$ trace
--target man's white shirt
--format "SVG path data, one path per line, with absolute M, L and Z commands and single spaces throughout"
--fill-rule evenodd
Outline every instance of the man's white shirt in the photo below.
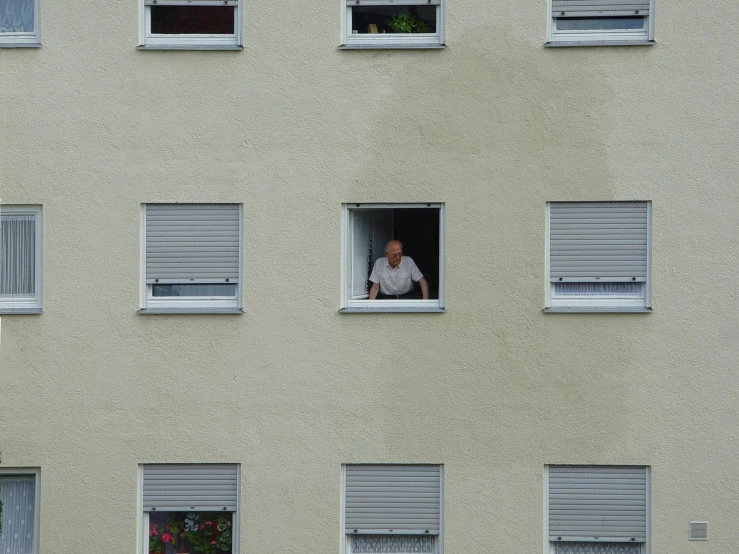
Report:
M 394 268 L 391 267 L 387 258 L 383 257 L 377 260 L 374 265 L 369 280 L 380 285 L 380 292 L 389 295 L 401 295 L 410 292 L 414 287 L 413 283 L 418 281 L 424 277 L 411 257 L 403 256 L 400 263 Z

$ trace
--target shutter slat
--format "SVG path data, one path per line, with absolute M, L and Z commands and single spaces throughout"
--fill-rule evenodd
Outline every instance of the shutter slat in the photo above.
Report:
M 146 205 L 146 283 L 153 283 L 156 279 L 179 280 L 186 282 L 191 279 L 212 279 L 215 283 L 227 279 L 231 282 L 239 282 L 240 209 L 238 205 L 227 204 L 169 204 L 167 205 Z
M 345 533 L 382 534 L 417 534 L 421 533 L 438 534 L 440 529 L 441 475 L 440 466 L 400 466 L 363 465 L 346 467 L 345 514 Z
M 641 16 L 648 16 L 650 11 L 650 0 L 552 0 L 552 13 L 553 17 L 598 17 Z
M 614 466 L 592 467 L 550 466 L 549 471 L 549 532 L 549 539 L 555 541 L 564 540 L 632 540 L 639 542 L 646 542 L 647 510 L 647 471 L 645 467 L 620 467 Z
M 599 279 L 603 281 L 632 279 L 645 282 L 648 272 L 648 204 L 644 202 L 632 202 L 610 203 L 591 202 L 563 203 L 550 203 L 549 252 L 550 256 L 549 281 L 572 281 Z
M 235 511 L 238 493 L 238 481 L 237 466 L 233 464 L 159 464 L 157 465 L 144 465 L 143 470 L 143 501 L 144 511 L 224 511 Z

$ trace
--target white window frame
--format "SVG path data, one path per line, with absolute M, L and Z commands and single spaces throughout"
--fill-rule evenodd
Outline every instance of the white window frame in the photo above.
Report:
M 34 30 L 31 32 L 22 32 L 0 33 L 0 48 L 17 47 L 41 47 L 40 14 L 40 0 L 33 0 L 34 6 Z
M 206 297 L 202 296 L 184 297 L 153 297 L 153 284 L 146 283 L 146 205 L 157 205 L 157 203 L 141 204 L 141 211 L 140 280 L 141 284 L 139 313 L 146 314 L 161 314 L 242 313 L 243 299 L 243 204 L 238 204 L 239 208 L 239 279 L 236 285 L 236 295 L 227 297 Z
M 552 16 L 552 0 L 547 0 L 548 28 L 548 41 L 545 46 L 587 46 L 648 45 L 654 43 L 654 26 L 655 0 L 650 0 L 650 8 L 649 15 L 645 16 L 645 24 L 642 30 L 579 30 L 575 31 L 567 30 L 557 31 L 557 18 Z M 600 19 L 597 15 L 594 19 Z
M 43 238 L 42 205 L 11 205 L 1 204 L 0 209 L 0 215 L 35 215 L 35 271 L 34 298 L 0 298 L 0 314 L 42 314 L 43 284 Z
M 544 466 L 544 505 L 543 534 L 544 554 L 556 554 L 555 542 L 549 542 L 549 470 L 550 466 L 571 465 L 575 464 L 550 464 Z M 651 466 L 646 466 L 633 464 L 636 467 L 646 467 L 646 482 L 647 486 L 646 495 L 646 541 L 641 543 L 641 550 L 640 554 L 651 554 Z M 589 467 L 600 467 L 609 464 L 585 464 Z M 597 544 L 603 544 L 596 541 L 592 541 Z M 625 466 L 632 465 L 632 464 L 624 464 Z
M 141 20 L 140 36 L 141 36 L 139 49 L 213 50 L 241 50 L 243 46 L 242 38 L 243 0 L 230 0 L 236 2 L 234 9 L 234 34 L 227 35 L 223 34 L 185 34 L 179 35 L 151 33 L 151 11 L 150 6 L 146 5 L 145 0 L 140 0 Z M 211 2 L 206 5 L 219 6 L 215 3 Z M 182 6 L 187 7 L 188 3 Z
M 40 468 L 4 467 L 0 469 L 0 476 L 22 476 L 33 475 L 35 479 L 34 494 L 34 525 L 32 542 L 33 548 L 31 554 L 39 554 L 40 518 L 40 495 L 41 491 Z M 8 507 L 4 506 L 4 514 Z
M 346 313 L 405 312 L 445 312 L 445 203 L 344 203 L 342 207 L 342 247 L 341 270 L 341 307 L 340 312 Z M 438 299 L 422 300 L 357 300 L 351 299 L 350 291 L 352 284 L 352 236 L 351 211 L 355 209 L 415 209 L 426 209 L 430 208 L 439 209 L 439 290 Z
M 348 49 L 411 49 L 415 48 L 424 49 L 443 48 L 445 44 L 445 0 L 440 0 L 440 4 L 436 6 L 436 31 L 432 33 L 415 34 L 411 33 L 361 34 L 352 34 L 352 6 L 347 5 L 347 0 L 341 0 L 343 13 L 342 24 L 341 48 Z M 388 0 L 380 5 L 395 7 L 410 5 L 426 5 L 425 0 Z
M 137 523 L 136 534 L 137 554 L 149 554 L 149 512 L 145 512 L 143 508 L 143 482 L 144 466 L 150 464 L 139 464 L 137 476 Z M 235 512 L 230 512 L 232 515 L 232 554 L 239 554 L 240 532 L 241 496 L 241 464 L 235 464 L 237 469 L 237 506 Z
M 550 210 L 552 202 L 546 203 L 545 263 L 545 312 L 558 313 L 607 312 L 652 312 L 652 296 L 652 201 L 646 201 L 647 207 L 647 277 L 643 285 L 643 294 L 638 297 L 629 295 L 595 296 L 582 295 L 578 297 L 573 295 L 559 296 L 555 295 L 555 284 L 550 281 Z M 620 199 L 612 202 L 620 202 Z M 622 202 L 629 202 L 629 199 Z
M 363 465 L 360 463 L 356 464 L 341 464 L 341 487 L 340 510 L 340 530 L 341 536 L 340 547 L 340 554 L 351 554 L 350 539 L 347 538 L 352 535 L 347 535 L 345 531 L 345 511 L 346 489 L 346 470 L 347 466 L 358 465 Z M 437 537 L 434 554 L 444 554 L 444 508 L 445 504 L 444 497 L 445 468 L 444 464 L 438 464 L 440 468 L 440 508 L 439 533 Z M 413 464 L 387 464 L 390 465 L 415 465 Z

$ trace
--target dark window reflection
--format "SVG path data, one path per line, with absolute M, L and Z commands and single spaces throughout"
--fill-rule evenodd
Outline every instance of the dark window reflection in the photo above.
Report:
M 224 6 L 151 6 L 151 34 L 235 34 L 234 7 Z
M 383 6 L 379 7 L 352 7 L 352 32 L 360 34 L 387 33 L 404 33 L 415 34 L 436 32 L 436 6 Z

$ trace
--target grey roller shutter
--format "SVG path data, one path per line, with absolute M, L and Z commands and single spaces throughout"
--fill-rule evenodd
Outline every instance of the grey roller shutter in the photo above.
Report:
M 439 465 L 354 465 L 346 467 L 345 516 L 345 529 L 347 534 L 423 534 L 438 535 L 440 530 L 441 498 L 441 470 Z
M 238 479 L 237 464 L 155 464 L 143 466 L 143 511 L 236 511 L 238 490 Z
M 571 466 L 550 466 L 549 471 L 549 541 L 566 541 L 645 542 L 647 529 L 647 467 L 623 467 L 609 466 L 593 467 Z
M 355 6 L 392 6 L 395 4 L 390 0 L 346 0 L 346 5 L 350 7 Z M 441 0 L 400 0 L 396 3 L 400 6 L 417 5 L 441 5 Z
M 235 204 L 158 204 L 146 206 L 146 283 L 158 283 L 239 282 L 240 208 Z
M 550 265 L 549 275 L 550 281 L 577 282 L 600 281 L 630 281 L 643 282 L 647 280 L 649 260 L 648 245 L 649 207 L 648 202 L 556 202 L 550 204 L 550 232 L 549 243 Z
M 609 17 L 640 16 L 648 16 L 650 9 L 650 0 L 552 0 L 552 13 L 553 17 Z
M 156 5 L 163 6 L 230 6 L 234 7 L 238 5 L 238 0 L 144 0 L 144 4 L 148 6 Z

